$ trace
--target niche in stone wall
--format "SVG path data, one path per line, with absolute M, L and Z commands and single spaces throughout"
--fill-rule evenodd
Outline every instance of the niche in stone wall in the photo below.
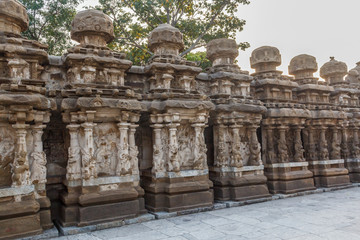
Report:
M 195 132 L 193 128 L 190 123 L 186 122 L 184 122 L 178 127 L 178 131 L 177 135 L 178 137 L 179 153 L 179 157 L 181 169 L 184 170 L 193 169 L 194 161 L 194 149 L 195 147 L 194 142 Z M 163 146 L 167 146 L 166 142 Z
M 208 126 L 210 127 L 205 128 L 204 132 L 205 136 L 205 142 L 207 149 L 207 162 L 208 166 L 213 166 L 214 164 L 214 139 L 213 126 Z
M 96 160 L 96 171 L 99 177 L 104 176 L 112 176 L 116 174 L 116 169 L 118 161 L 118 153 L 121 148 L 120 143 L 120 134 L 117 125 L 114 123 L 98 123 L 94 128 L 94 156 Z M 86 140 L 82 138 L 84 142 Z M 82 143 L 81 146 L 85 146 Z
M 138 156 L 139 160 L 139 169 L 142 170 L 149 169 L 150 171 L 152 167 L 153 149 L 153 142 L 152 137 L 153 139 L 152 128 L 150 127 L 149 120 L 149 115 L 147 114 L 143 114 L 140 119 L 139 127 L 137 129 L 135 136 L 136 145 L 138 146 L 139 154 Z

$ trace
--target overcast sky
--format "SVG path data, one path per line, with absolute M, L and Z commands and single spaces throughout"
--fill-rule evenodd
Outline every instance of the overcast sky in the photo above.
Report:
M 292 57 L 304 53 L 312 55 L 316 57 L 320 68 L 324 63 L 328 61 L 330 56 L 334 56 L 338 60 L 343 61 L 348 65 L 349 69 L 355 67 L 356 62 L 360 62 L 360 0 L 252 0 L 250 5 L 241 6 L 238 13 L 240 17 L 247 21 L 244 31 L 240 32 L 237 36 L 237 42 L 249 42 L 252 47 L 244 51 L 240 51 L 239 64 L 242 69 L 254 72 L 250 67 L 249 58 L 254 49 L 261 46 L 268 45 L 278 47 L 281 53 L 283 63 L 279 69 L 288 75 L 288 65 Z M 95 5 L 98 0 L 85 0 L 84 5 Z

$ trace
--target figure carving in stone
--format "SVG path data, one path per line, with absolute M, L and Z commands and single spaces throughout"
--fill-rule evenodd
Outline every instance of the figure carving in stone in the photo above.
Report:
M 249 165 L 254 166 L 259 166 L 260 164 L 260 151 L 261 153 L 260 147 L 258 142 L 254 142 L 250 144 L 250 154 Z
M 67 175 L 67 179 L 70 180 L 77 180 L 81 179 L 81 163 L 80 165 L 81 159 L 81 151 L 80 147 L 76 146 L 74 147 L 70 146 L 68 149 L 68 156 Z
M 260 157 L 261 151 L 257 137 L 256 130 L 257 127 L 256 126 L 252 126 L 250 129 L 250 154 L 249 165 L 254 166 L 259 166 L 261 163 L 261 155 Z
M 331 153 L 332 159 L 340 159 L 340 150 L 341 152 L 340 144 L 337 140 L 333 140 L 332 145 L 332 149 Z
M 231 167 L 237 167 L 239 168 L 243 166 L 243 163 L 241 153 L 241 147 L 240 143 L 234 143 L 232 147 L 231 158 L 231 164 L 230 162 Z
M 31 166 L 31 179 L 32 183 L 36 184 L 39 183 L 46 183 L 46 176 L 47 172 L 46 163 L 47 163 L 46 156 L 44 152 L 40 152 L 36 151 L 31 154 L 31 156 L 33 160 Z
M 295 149 L 294 160 L 297 162 L 301 162 L 305 161 L 304 154 L 305 151 L 304 150 L 302 146 L 302 144 L 301 140 L 297 140 L 295 143 Z
M 321 160 L 328 160 L 329 158 L 328 150 L 327 148 L 327 144 L 320 144 L 320 156 Z
M 107 139 L 104 138 L 106 137 L 101 137 L 96 143 L 97 145 L 97 149 L 95 153 L 96 159 L 97 165 L 96 163 L 98 175 L 103 174 L 110 174 L 110 169 L 111 153 L 112 152 L 108 151 L 108 146 Z
M 92 154 L 88 151 L 85 149 L 81 149 L 82 156 L 82 160 L 83 176 L 85 179 L 86 180 L 92 179 L 97 177 L 96 170 L 95 162 L 96 160 Z
M 354 142 L 352 146 L 352 153 L 353 157 L 358 159 L 359 157 L 360 159 L 360 146 L 359 148 L 358 143 Z
M 230 166 L 233 167 L 237 167 L 239 168 L 243 166 L 243 161 L 241 153 L 241 143 L 239 135 L 239 127 L 233 127 L 232 130 L 233 131 L 232 138 L 232 144 L 231 155 Z
M 153 154 L 153 162 L 152 173 L 161 173 L 165 172 L 165 163 L 163 157 L 164 153 L 162 147 L 163 146 L 162 141 L 162 136 L 163 136 L 164 139 L 164 135 L 161 135 L 162 129 L 162 125 L 156 126 L 155 124 L 154 129 L 154 135 Z
M 181 167 L 191 167 L 194 165 L 194 161 L 195 155 L 194 146 L 196 139 L 195 134 L 192 134 L 193 130 L 191 126 L 187 124 L 187 125 L 184 126 L 179 128 L 177 132 L 177 136 L 176 141 L 177 139 L 178 153 L 178 159 Z
M 278 142 L 278 146 L 279 162 L 282 163 L 288 162 L 288 151 L 286 137 L 285 132 L 286 134 L 286 129 L 284 128 L 280 128 L 279 130 L 280 134 L 280 138 Z
M 221 125 L 220 125 L 218 129 L 218 137 L 217 156 L 217 162 L 216 160 L 215 166 L 222 167 L 227 167 L 228 164 L 227 159 L 227 146 L 225 140 L 225 133 L 226 129 L 225 126 Z
M 169 125 L 169 156 L 168 167 L 168 171 L 172 171 L 176 172 L 180 171 L 179 154 L 178 156 L 179 147 L 177 137 L 177 126 L 180 124 L 173 124 Z
M 294 147 L 295 151 L 294 156 L 294 161 L 298 162 L 302 162 L 305 161 L 304 155 L 305 149 L 304 151 L 301 139 L 301 131 L 300 129 L 296 129 L 295 132 L 295 142 Z
M 128 153 L 128 144 L 126 143 L 122 144 L 117 144 L 118 152 L 118 162 L 116 171 L 117 175 L 124 176 L 132 173 L 131 168 L 131 161 L 130 156 Z
M 139 151 L 137 146 L 130 146 L 130 154 L 131 168 L 135 170 L 139 169 L 138 168 L 138 157 Z
M 152 171 L 153 173 L 158 172 L 163 172 L 165 171 L 164 166 L 164 162 L 162 158 L 162 151 L 160 146 L 156 145 L 154 145 L 153 148 L 153 166 Z
M 26 158 L 27 154 L 25 151 L 19 151 L 21 152 L 16 154 L 14 163 L 12 167 L 12 177 L 13 185 L 16 186 L 29 185 L 29 165 L 25 162 L 27 162 Z
M 0 165 L 3 169 L 4 168 L 10 164 L 13 160 L 14 150 L 14 141 L 10 136 L 6 136 L 2 135 L 3 136 L 0 136 L 1 141 L 0 142 Z
M 284 163 L 288 161 L 288 152 L 286 142 L 287 141 L 281 140 L 278 143 L 279 159 L 279 161 L 282 163 Z
M 170 161 L 168 163 L 168 171 L 172 172 L 179 172 L 180 170 L 180 165 L 178 159 L 178 146 L 174 145 L 170 145 L 169 148 L 169 155 Z
M 207 166 L 207 154 L 206 156 L 207 148 L 205 142 L 204 135 L 202 131 L 200 130 L 196 130 L 196 132 L 199 131 L 199 134 L 196 134 L 196 143 L 194 151 L 194 157 L 195 155 L 194 164 L 194 169 L 201 170 L 206 168 Z

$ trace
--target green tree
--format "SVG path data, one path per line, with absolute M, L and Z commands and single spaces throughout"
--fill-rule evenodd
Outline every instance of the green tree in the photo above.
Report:
M 84 0 L 19 0 L 26 8 L 28 13 L 30 22 L 29 25 L 29 29 L 23 33 L 24 37 L 44 43 L 46 43 L 49 47 L 49 54 L 56 55 L 60 55 L 64 53 L 64 51 L 72 45 L 70 37 L 71 23 L 76 13 L 76 7 Z
M 99 0 L 100 5 L 96 8 L 103 11 L 113 19 L 116 38 L 114 42 L 108 45 L 113 49 L 127 52 L 130 60 L 139 65 L 146 63 L 146 61 L 152 54 L 147 47 L 147 38 L 150 32 L 160 24 L 167 23 L 180 29 L 184 36 L 185 51 L 180 54 L 194 60 L 194 57 L 205 60 L 203 54 L 188 55 L 191 51 L 206 46 L 206 43 L 213 39 L 220 38 L 235 38 L 237 32 L 242 31 L 246 21 L 241 19 L 237 15 L 238 8 L 242 4 L 249 4 L 249 0 Z M 243 49 L 249 47 L 249 43 L 242 43 L 238 45 Z M 202 64 L 207 64 L 203 61 Z

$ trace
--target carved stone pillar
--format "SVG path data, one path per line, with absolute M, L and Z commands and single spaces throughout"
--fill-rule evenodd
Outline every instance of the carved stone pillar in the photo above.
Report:
M 139 172 L 138 160 L 138 156 L 139 152 L 135 142 L 135 138 L 136 128 L 140 125 L 132 124 L 130 125 L 129 134 L 129 148 L 130 152 L 129 153 L 131 161 L 131 166 L 133 173 L 138 174 Z
M 216 157 L 215 166 L 222 167 L 227 167 L 228 165 L 226 149 L 227 146 L 225 141 L 227 128 L 223 123 L 220 123 L 218 126 L 218 130 L 217 135 L 218 139 L 217 144 L 217 152 Z
M 43 184 L 43 190 L 45 190 L 45 183 L 47 182 L 46 177 L 47 170 L 46 167 L 47 159 L 46 161 L 46 156 L 43 150 L 43 144 L 42 140 L 43 130 L 46 126 L 44 125 L 38 124 L 32 127 L 33 131 L 33 137 L 34 147 L 33 151 L 31 155 L 32 159 L 31 170 L 31 181 L 35 184 Z
M 288 151 L 286 137 L 286 132 L 288 128 L 287 126 L 282 125 L 278 127 L 279 134 L 278 151 L 279 162 L 283 163 L 288 162 Z
M 167 170 L 170 172 L 179 172 L 180 170 L 180 166 L 178 153 L 179 145 L 178 147 L 177 134 L 177 127 L 181 125 L 179 124 L 173 124 L 174 123 L 167 125 L 167 126 L 169 130 L 169 158 L 167 164 Z
M 95 160 L 93 155 L 94 153 L 94 144 L 93 131 L 93 127 L 96 125 L 88 122 L 81 125 L 84 129 L 84 145 L 82 151 L 82 175 L 85 180 L 87 180 L 92 179 L 97 177 L 95 165 Z
M 308 150 L 307 155 L 309 160 L 316 160 L 317 158 L 316 148 L 314 140 L 314 128 L 313 128 L 310 126 L 307 127 L 308 137 Z
M 30 180 L 29 161 L 27 156 L 27 152 L 26 139 L 28 125 L 24 124 L 16 124 L 12 127 L 16 129 L 16 139 L 15 157 L 12 169 L 12 187 L 29 185 L 31 184 Z
M 337 126 L 335 126 L 331 128 L 332 132 L 332 136 L 331 153 L 331 159 L 339 159 L 341 158 L 340 145 L 338 138 L 338 130 Z
M 194 145 L 195 143 L 194 156 L 194 169 L 199 170 L 201 170 L 208 169 L 207 162 L 207 156 L 206 154 L 207 150 L 205 142 L 204 133 L 205 124 L 201 123 L 197 123 L 192 125 L 195 131 L 195 138 Z
M 341 139 L 341 158 L 346 160 L 347 159 L 349 158 L 348 140 L 347 132 L 347 129 L 343 124 L 341 131 L 342 136 Z
M 161 137 L 161 133 L 163 128 L 163 124 L 155 124 L 151 126 L 153 129 L 154 134 L 153 139 L 154 144 L 153 147 L 153 162 L 152 173 L 164 173 L 165 171 L 165 163 L 163 157 L 163 153 Z
M 267 139 L 266 137 L 267 143 L 267 164 L 270 164 L 275 162 L 276 160 L 276 154 L 274 148 L 274 143 L 273 139 L 274 139 L 273 131 L 274 127 L 272 126 L 268 126 L 266 127 Z
M 251 125 L 249 126 L 250 134 L 250 147 L 249 145 L 250 151 L 250 155 L 249 164 L 247 165 L 258 166 L 261 164 L 260 151 L 261 151 L 258 140 L 256 131 L 258 127 L 257 125 Z
M 295 140 L 294 147 L 295 151 L 294 156 L 294 161 L 298 162 L 302 162 L 305 161 L 304 156 L 304 150 L 301 138 L 301 133 L 302 127 L 300 126 L 296 126 L 295 131 Z
M 354 127 L 353 130 L 353 136 L 352 153 L 352 157 L 355 158 L 360 158 L 360 152 L 359 141 L 359 137 L 358 135 L 359 129 L 358 127 Z
M 231 160 L 230 165 L 232 167 L 237 167 L 239 168 L 243 166 L 243 160 L 241 154 L 241 148 L 240 141 L 241 143 L 240 134 L 240 130 L 243 126 L 244 125 L 240 125 L 234 124 L 236 125 L 231 126 L 233 139 L 232 144 Z
M 79 143 L 78 135 L 78 131 L 80 127 L 81 126 L 76 124 L 72 124 L 67 126 L 67 129 L 69 129 L 70 141 L 70 146 L 68 150 L 68 159 L 67 172 L 66 177 L 67 181 L 77 181 L 81 180 L 81 149 Z
M 328 146 L 326 138 L 326 133 L 327 127 L 325 126 L 320 126 L 320 144 L 319 142 L 320 150 L 320 160 L 328 160 L 329 158 L 328 150 Z
M 128 135 L 130 123 L 123 123 L 123 122 L 118 124 L 118 128 L 120 133 L 120 139 L 119 143 L 117 147 L 118 151 L 118 161 L 116 169 L 116 174 L 119 176 L 130 174 L 131 174 L 132 168 L 131 170 L 131 165 L 129 151 L 129 142 Z

